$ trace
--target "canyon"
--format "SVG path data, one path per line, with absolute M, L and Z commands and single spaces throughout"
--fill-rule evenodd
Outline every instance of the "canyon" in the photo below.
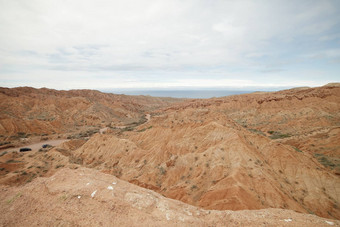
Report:
M 180 99 L 117 95 L 88 90 L 59 91 L 48 89 L 20 88 L 1 88 L 0 136 L 3 151 L 0 150 L 0 187 L 3 205 L 1 209 L 10 209 L 10 213 L 3 216 L 0 223 L 16 225 L 32 223 L 45 223 L 43 218 L 24 220 L 24 215 L 31 215 L 33 207 L 20 214 L 20 207 L 28 206 L 29 201 L 37 201 L 41 207 L 49 206 L 44 201 L 55 201 L 54 209 L 65 205 L 67 211 L 74 209 L 82 210 L 80 217 L 95 209 L 96 220 L 86 217 L 87 223 L 98 224 L 100 218 L 105 226 L 111 219 L 103 214 L 123 215 L 115 220 L 126 226 L 139 222 L 148 225 L 164 224 L 169 225 L 230 225 L 299 226 L 303 225 L 316 226 L 339 225 L 340 211 L 339 207 L 340 197 L 340 84 L 335 83 L 315 88 L 297 88 L 275 92 L 262 92 L 207 99 Z M 24 153 L 10 150 L 18 146 L 27 145 L 36 141 L 48 141 L 57 138 L 66 140 L 62 144 Z M 85 225 L 85 219 L 74 219 L 64 210 L 59 212 L 59 217 L 50 224 Z M 87 189 L 86 184 L 95 180 L 102 189 L 96 197 L 89 195 L 98 189 L 94 187 Z M 118 183 L 111 189 L 103 190 L 113 180 Z M 53 214 L 41 208 L 33 208 L 46 215 Z M 128 211 L 136 215 L 132 218 L 127 215 Z

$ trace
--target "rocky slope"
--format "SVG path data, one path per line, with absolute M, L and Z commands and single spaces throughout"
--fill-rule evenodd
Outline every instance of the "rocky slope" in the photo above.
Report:
M 168 108 L 171 110 L 176 111 L 188 108 L 204 108 L 227 115 L 245 128 L 254 133 L 260 134 L 289 145 L 294 146 L 296 150 L 310 153 L 316 157 L 322 164 L 340 174 L 340 145 L 339 141 L 340 135 L 340 83 L 332 83 L 322 87 L 310 88 L 298 88 L 274 92 L 263 92 L 232 96 L 205 100 L 194 100 Z
M 269 209 L 253 211 L 227 211 L 205 210 L 185 204 L 175 200 L 168 199 L 150 190 L 144 189 L 120 180 L 111 175 L 101 173 L 91 169 L 82 168 L 75 170 L 65 168 L 48 178 L 39 178 L 24 186 L 16 187 L 0 186 L 0 199 L 1 203 L 0 210 L 1 214 L 0 221 L 0 226 L 121 226 L 340 226 L 340 222 L 338 221 L 321 218 L 317 216 L 298 213 L 289 210 L 275 209 Z
M 81 147 L 74 151 L 73 155 L 81 160 L 85 166 L 96 168 L 141 186 L 157 191 L 168 197 L 208 209 L 226 210 L 259 209 L 271 207 L 292 209 L 300 212 L 311 213 L 326 217 L 340 218 L 339 195 L 340 182 L 339 178 L 316 161 L 313 156 L 305 152 L 298 152 L 292 147 L 247 130 L 225 115 L 205 109 L 191 108 L 185 108 L 184 110 L 170 111 L 154 117 L 147 123 L 140 126 L 136 131 L 126 132 L 122 135 L 96 135 Z

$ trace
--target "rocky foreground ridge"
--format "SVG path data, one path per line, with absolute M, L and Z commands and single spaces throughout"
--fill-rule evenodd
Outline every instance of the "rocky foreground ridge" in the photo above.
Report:
M 303 214 L 288 210 L 278 209 L 272 209 L 233 211 L 204 210 L 178 201 L 166 198 L 154 192 L 123 181 L 111 175 L 101 173 L 92 169 L 82 168 L 74 170 L 66 168 L 47 178 L 38 178 L 26 185 L 17 187 L 0 186 L 1 213 L 0 226 L 130 226 L 319 226 L 340 226 L 339 221 L 322 218 L 311 214 Z

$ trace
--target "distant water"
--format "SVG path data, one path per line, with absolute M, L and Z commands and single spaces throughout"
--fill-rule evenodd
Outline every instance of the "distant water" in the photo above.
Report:
M 107 92 L 118 94 L 133 95 L 147 95 L 157 97 L 165 97 L 184 98 L 205 98 L 220 97 L 234 95 L 249 93 L 255 92 L 250 90 L 246 91 L 236 90 L 128 90 L 126 91 L 104 91 Z

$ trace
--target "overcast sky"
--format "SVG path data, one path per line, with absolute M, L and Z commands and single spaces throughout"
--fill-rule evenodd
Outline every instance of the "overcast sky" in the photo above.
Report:
M 94 89 L 117 88 L 121 89 L 130 88 L 227 87 L 262 86 L 266 87 L 281 86 L 318 86 L 331 82 L 340 81 L 340 1 L 317 0 L 313 1 L 295 0 L 267 0 L 233 1 L 221 0 L 120 0 L 68 0 L 0 0 L 0 86 L 9 87 L 23 86 L 44 87 L 64 89 L 90 88 Z

